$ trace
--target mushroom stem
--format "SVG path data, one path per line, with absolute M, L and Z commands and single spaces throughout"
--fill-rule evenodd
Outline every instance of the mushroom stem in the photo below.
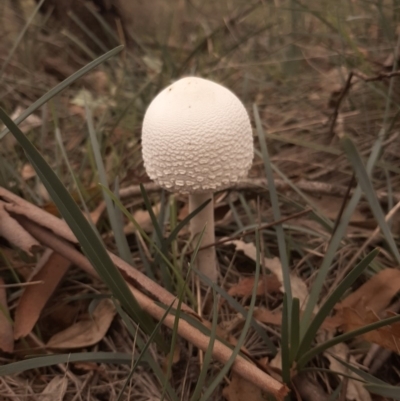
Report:
M 190 226 L 191 233 L 194 239 L 194 245 L 195 247 L 200 236 L 204 228 L 202 239 L 200 246 L 201 247 L 215 243 L 214 218 L 213 195 L 212 193 L 198 193 L 189 195 L 189 213 L 194 211 L 208 200 L 212 200 L 197 214 L 191 219 Z M 214 246 L 199 251 L 196 258 L 196 268 L 214 282 L 217 282 L 218 275 L 216 255 Z

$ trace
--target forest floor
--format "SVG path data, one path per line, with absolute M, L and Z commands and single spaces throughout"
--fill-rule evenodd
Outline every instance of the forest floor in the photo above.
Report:
M 325 316 L 312 344 L 314 348 L 342 335 L 399 313 L 400 265 L 400 93 L 398 79 L 400 13 L 392 2 L 323 1 L 311 8 L 296 0 L 281 2 L 225 2 L 173 1 L 170 10 L 148 17 L 158 26 L 147 30 L 126 17 L 114 30 L 97 10 L 79 29 L 79 13 L 68 13 L 69 20 L 56 20 L 51 8 L 29 20 L 36 6 L 30 2 L 4 2 L 0 7 L 0 105 L 13 120 L 51 89 L 101 55 L 124 43 L 126 48 L 76 80 L 33 112 L 18 126 L 40 152 L 84 213 L 88 211 L 107 249 L 124 260 L 116 264 L 129 283 L 141 291 L 146 275 L 156 282 L 158 290 L 143 289 L 145 299 L 163 299 L 157 291 L 179 298 L 209 331 L 209 338 L 242 351 L 252 366 L 291 388 L 291 400 L 393 400 L 393 387 L 400 384 L 400 325 L 395 323 L 360 336 L 348 338 L 319 353 L 300 371 L 296 357 L 288 368 L 283 346 L 289 281 L 292 296 L 299 299 L 299 313 L 303 317 L 314 287 L 321 287 L 310 313 L 315 313 L 346 276 L 376 248 L 380 251 Z M 189 338 L 197 326 L 192 323 L 186 335 L 176 327 L 158 327 L 159 340 L 144 333 L 110 295 L 110 288 L 85 261 L 75 239 L 58 219 L 60 211 L 16 138 L 9 133 L 1 138 L 0 183 L 0 400 L 182 400 L 217 399 L 259 401 L 269 398 L 237 369 L 218 376 L 227 363 L 210 354 Z M 186 224 L 167 241 L 174 229 L 189 216 L 186 196 L 164 192 L 147 178 L 141 155 L 141 125 L 146 108 L 160 90 L 187 74 L 217 81 L 234 92 L 246 107 L 254 129 L 255 157 L 247 180 L 234 188 L 219 192 L 214 198 L 216 246 L 220 272 L 218 290 L 203 282 L 191 270 L 190 235 Z M 107 208 L 107 196 L 98 184 L 105 181 L 118 196 L 134 220 Z M 32 222 L 59 241 L 58 245 L 29 229 Z M 47 355 L 55 358 L 36 365 L 14 365 Z M 296 342 L 294 314 L 290 322 L 289 352 Z M 126 261 L 144 275 L 138 276 L 126 269 Z M 160 246 L 168 263 L 160 258 L 156 247 Z M 142 183 L 148 198 L 140 190 Z

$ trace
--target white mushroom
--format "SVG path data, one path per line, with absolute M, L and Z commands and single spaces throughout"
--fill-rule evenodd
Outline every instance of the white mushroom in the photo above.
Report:
M 215 243 L 213 201 L 213 192 L 226 188 L 246 177 L 253 160 L 253 146 L 252 131 L 248 115 L 243 105 L 237 97 L 225 87 L 211 81 L 194 77 L 187 77 L 177 81 L 158 94 L 148 107 L 144 118 L 142 132 L 142 149 L 145 168 L 150 178 L 169 191 L 189 194 L 189 207 L 190 213 L 211 198 L 210 203 L 191 220 L 190 228 L 193 236 L 198 235 L 205 227 L 201 247 Z M 215 247 L 209 247 L 197 253 L 197 268 L 215 282 L 217 275 Z

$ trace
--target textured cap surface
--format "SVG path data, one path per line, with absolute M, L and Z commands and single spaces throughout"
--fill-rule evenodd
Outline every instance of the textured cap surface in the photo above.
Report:
M 240 100 L 230 91 L 224 87 L 211 81 L 194 77 L 188 77 L 179 80 L 160 92 L 148 107 L 144 118 L 142 130 L 142 147 L 144 164 L 149 177 L 167 190 L 188 193 L 210 192 L 228 187 L 247 175 L 253 159 L 253 146 L 252 131 L 248 115 Z

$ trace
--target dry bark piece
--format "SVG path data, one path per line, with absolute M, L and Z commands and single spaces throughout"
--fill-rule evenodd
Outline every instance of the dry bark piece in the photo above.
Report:
M 4 286 L 4 282 L 2 278 L 0 278 L 0 348 L 2 351 L 10 353 L 13 352 L 14 346 L 13 331 L 12 322 L 9 315 L 8 305 L 7 304 L 6 291 Z
M 16 340 L 29 334 L 35 325 L 43 309 L 58 286 L 71 265 L 71 262 L 60 255 L 48 249 L 43 255 L 38 264 L 38 268 L 36 272 L 33 276 L 30 281 L 42 281 L 44 284 L 31 285 L 26 287 L 20 299 L 15 312 L 14 337 Z
M 112 322 L 116 312 L 113 302 L 109 299 L 102 299 L 95 308 L 91 316 L 87 316 L 66 329 L 52 336 L 46 345 L 48 348 L 59 349 L 72 349 L 81 348 L 94 345 L 103 339 L 109 328 Z
M 33 238 L 14 218 L 12 218 L 6 210 L 6 205 L 2 202 L 0 202 L 0 235 L 16 247 L 19 248 L 25 252 L 30 256 L 32 256 L 37 252 L 41 250 L 42 248 L 38 241 Z

